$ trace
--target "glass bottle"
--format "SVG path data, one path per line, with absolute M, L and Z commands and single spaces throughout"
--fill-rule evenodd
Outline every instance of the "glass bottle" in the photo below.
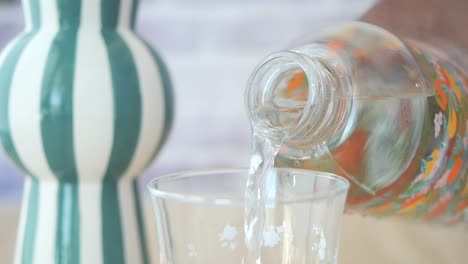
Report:
M 301 41 L 299 45 L 271 55 L 264 59 L 251 76 L 246 92 L 246 102 L 252 126 L 256 133 L 266 137 L 282 139 L 282 146 L 275 162 L 276 167 L 294 167 L 331 172 L 346 177 L 352 184 L 347 202 L 348 210 L 376 216 L 397 216 L 447 224 L 468 220 L 468 190 L 467 178 L 468 150 L 468 86 L 467 75 L 445 54 L 424 44 L 399 38 L 379 27 L 359 22 L 352 22 L 335 27 Z

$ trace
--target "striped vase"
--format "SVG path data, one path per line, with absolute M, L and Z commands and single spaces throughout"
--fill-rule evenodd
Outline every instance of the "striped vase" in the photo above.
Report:
M 14 263 L 54 264 L 90 264 L 149 263 L 136 177 L 150 164 L 167 136 L 172 119 L 172 95 L 166 67 L 158 56 L 134 31 L 137 0 L 24 0 L 25 30 L 7 46 L 0 56 L 0 145 L 12 161 L 28 176 L 26 180 Z

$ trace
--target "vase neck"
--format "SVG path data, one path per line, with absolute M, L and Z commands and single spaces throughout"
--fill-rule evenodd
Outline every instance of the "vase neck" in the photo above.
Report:
M 54 28 L 62 30 L 71 29 L 76 29 L 79 27 L 85 27 L 101 29 L 134 28 L 138 0 L 23 0 L 23 5 L 26 29 L 31 30 L 41 28 Z

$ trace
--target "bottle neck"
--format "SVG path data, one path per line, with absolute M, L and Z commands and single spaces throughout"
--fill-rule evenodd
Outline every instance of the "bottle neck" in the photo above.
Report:
M 247 107 L 254 132 L 273 139 L 279 144 L 296 149 L 305 148 L 309 149 L 327 142 L 338 132 L 343 129 L 349 117 L 352 102 L 349 97 L 351 86 L 346 74 L 340 74 L 326 60 L 303 53 L 294 51 L 273 53 L 261 63 L 254 72 L 249 81 L 246 94 Z
M 135 24 L 135 18 L 138 0 L 45 0 L 41 1 L 31 0 L 23 0 L 23 5 L 26 30 L 36 30 L 40 28 L 50 28 L 63 30 L 72 29 L 76 29 L 79 27 L 87 27 L 99 29 L 133 28 Z

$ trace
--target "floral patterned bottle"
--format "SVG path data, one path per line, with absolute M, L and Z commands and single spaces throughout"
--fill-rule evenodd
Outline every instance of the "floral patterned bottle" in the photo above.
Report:
M 255 133 L 268 137 L 281 138 L 283 143 L 275 163 L 276 167 L 296 167 L 330 172 L 346 177 L 352 184 L 347 203 L 348 210 L 376 216 L 398 216 L 411 219 L 423 219 L 433 223 L 453 224 L 468 219 L 468 192 L 467 175 L 468 153 L 468 92 L 467 75 L 441 52 L 414 41 L 400 39 L 380 28 L 367 24 L 355 22 L 329 29 L 286 51 L 274 53 L 263 60 L 251 76 L 246 93 L 247 107 Z

